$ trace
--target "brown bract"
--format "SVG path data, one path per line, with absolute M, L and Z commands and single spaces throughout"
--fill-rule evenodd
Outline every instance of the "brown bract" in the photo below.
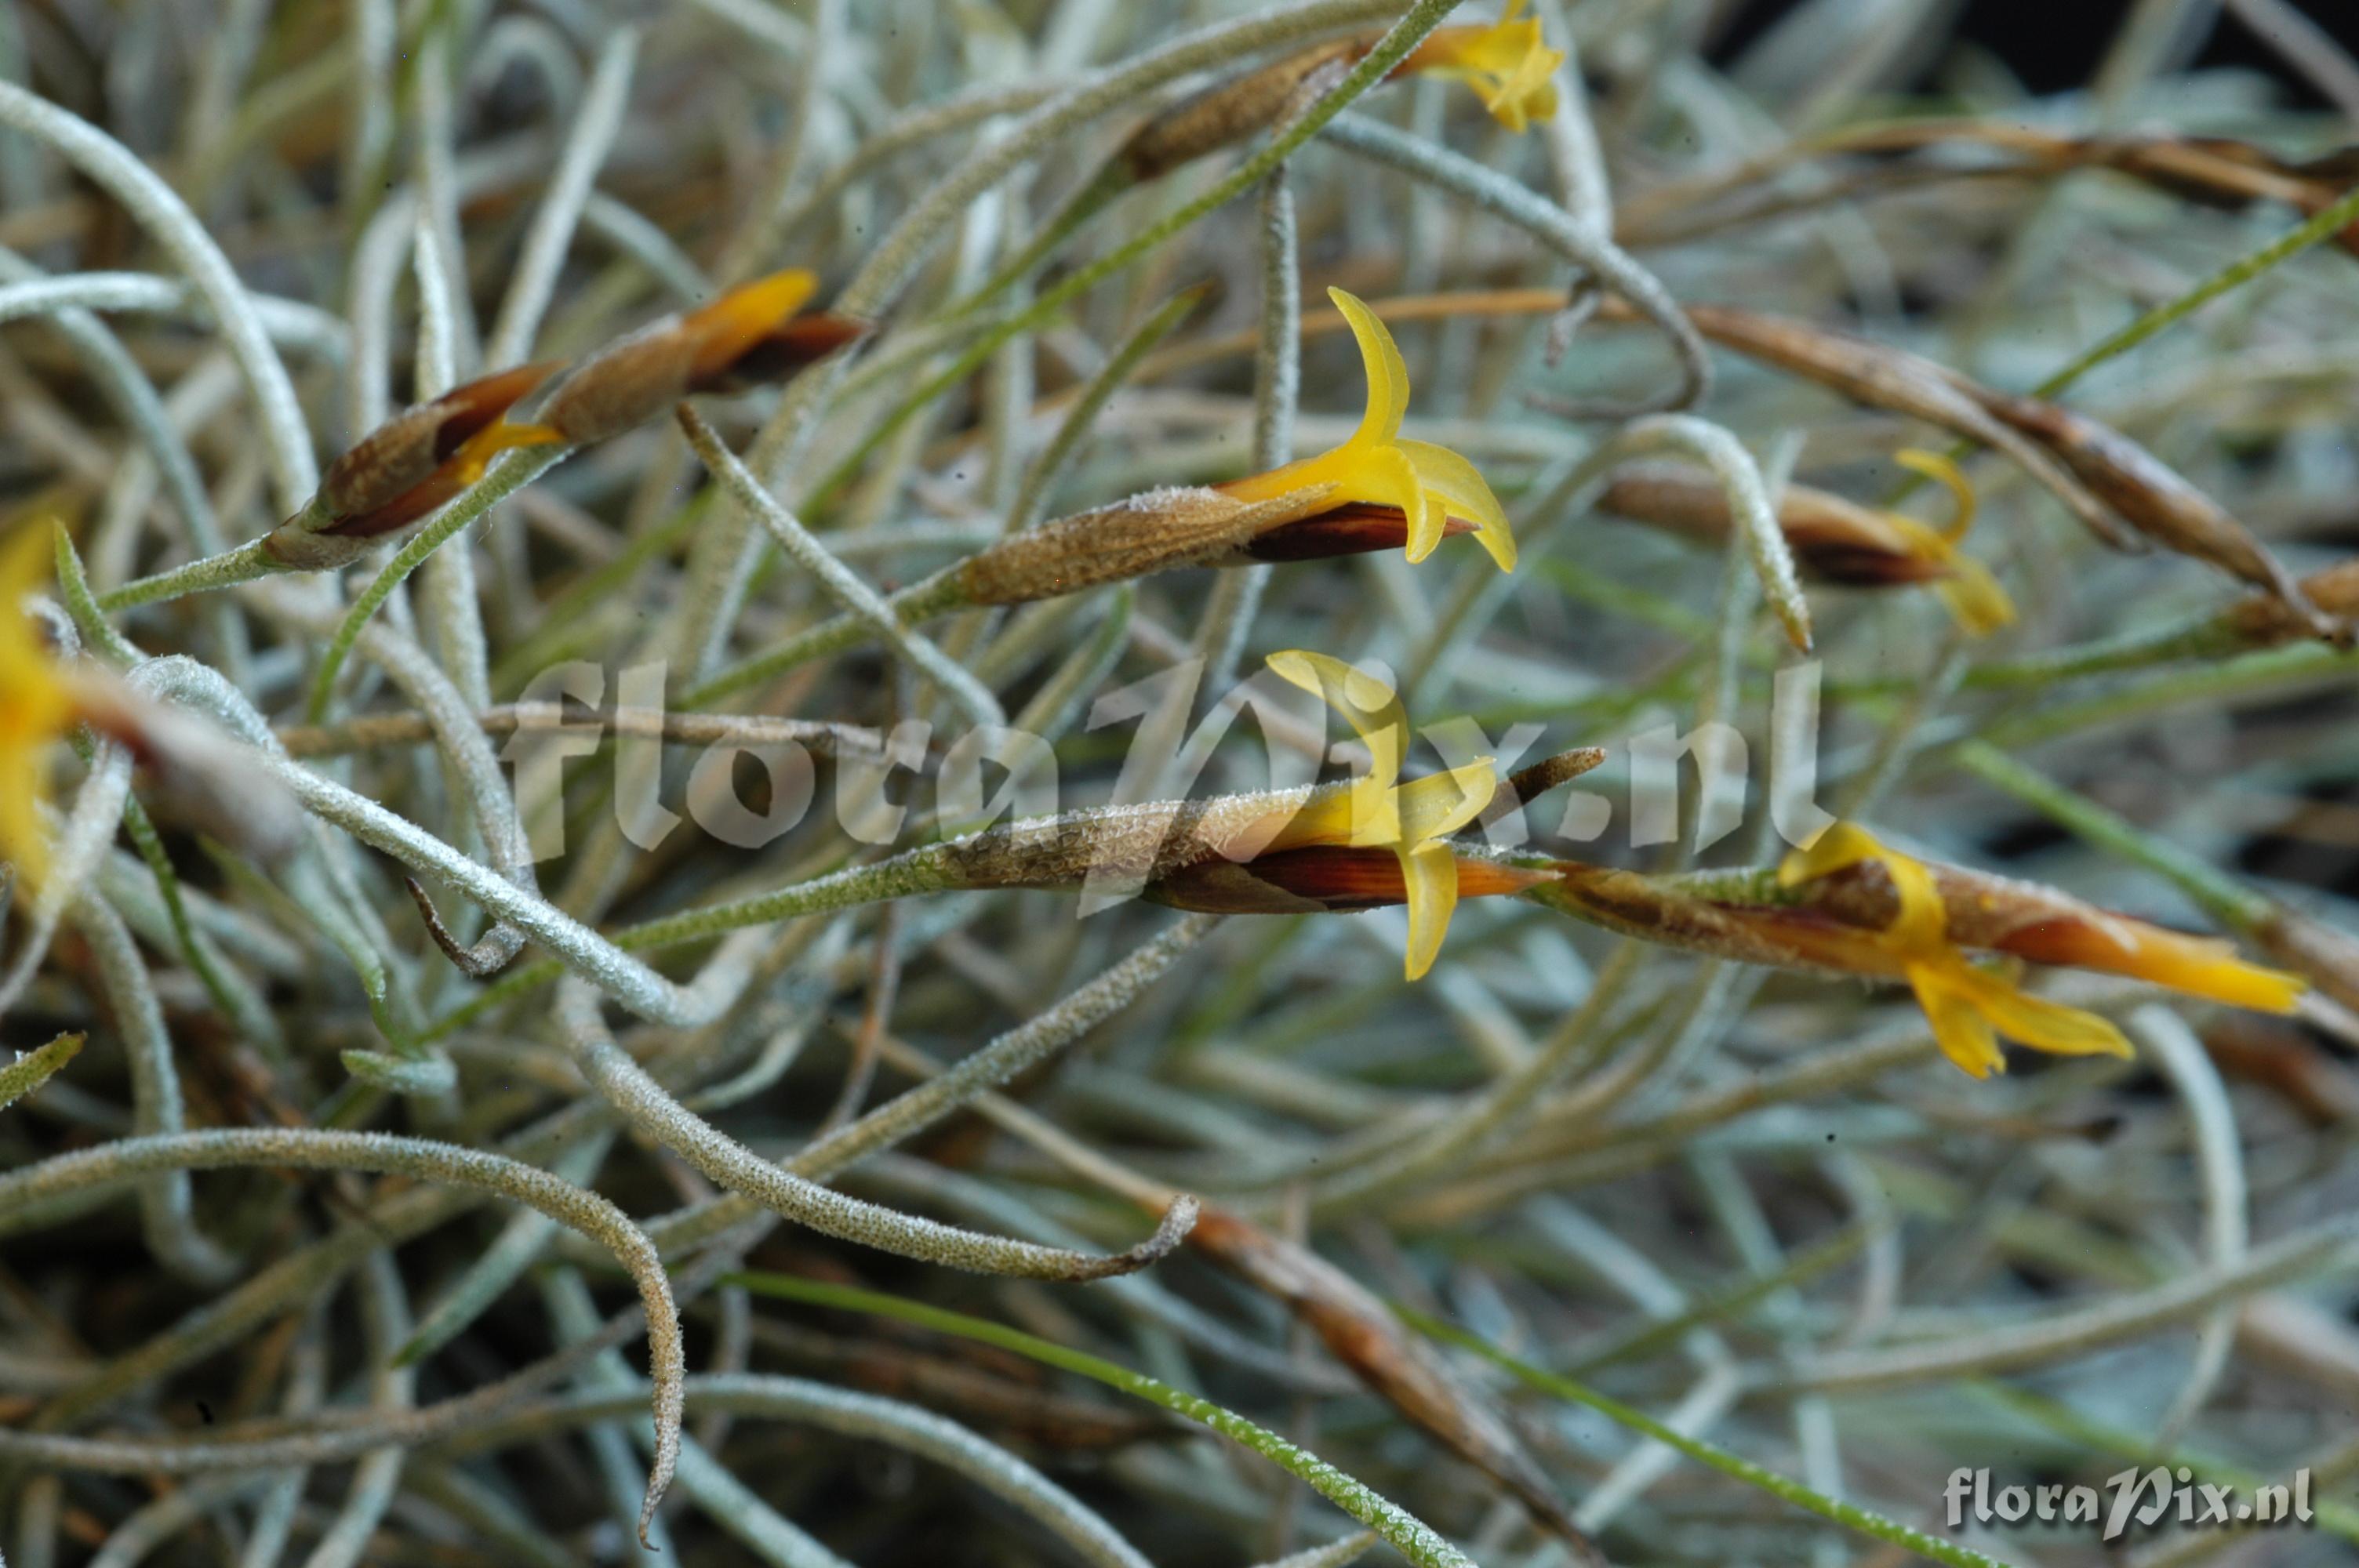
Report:
M 2245 646 L 2267 647 L 2310 636 L 2310 618 L 2274 595 L 2256 595 L 2228 610 L 2222 621 Z M 2304 577 L 2298 585 L 2309 605 L 2347 622 L 2359 621 L 2359 557 Z
M 1116 165 L 1135 182 L 1145 182 L 1274 124 L 1316 75 L 1324 70 L 1344 71 L 1372 49 L 1379 35 L 1369 35 L 1307 49 L 1208 88 L 1159 114 L 1134 132 L 1116 156 Z
M 470 439 L 505 416 L 508 409 L 544 383 L 559 368 L 555 361 L 522 365 L 467 383 L 430 401 L 407 409 L 370 433 L 330 464 L 313 505 L 329 520 L 320 531 L 364 535 L 388 531 L 398 524 L 379 521 L 377 516 L 427 480 Z
M 1949 574 L 1943 563 L 1911 549 L 1909 540 L 1885 516 L 1840 495 L 1799 484 L 1788 484 L 1779 496 L 1778 517 L 1781 530 L 1801 565 L 1824 580 L 1854 586 L 1886 587 L 1936 580 Z M 1602 511 L 1709 543 L 1725 541 L 1733 524 L 1725 488 L 1709 477 L 1665 465 L 1624 468 L 1596 503 Z
M 1267 841 L 1317 795 L 1348 789 L 1339 784 L 1219 796 L 1197 801 L 1169 801 L 1082 809 L 1046 818 L 1009 823 L 941 846 L 942 862 L 956 885 L 978 888 L 1076 888 L 1093 876 L 1153 884 L 1196 864 L 1229 856 L 1246 857 Z
M 1341 845 L 1312 845 L 1258 854 L 1239 861 L 1219 854 L 1181 866 L 1151 883 L 1145 896 L 1173 907 L 1223 914 L 1288 913 L 1347 913 L 1407 903 L 1407 880 L 1398 856 L 1389 848 Z M 1454 859 L 1459 899 L 1513 894 L 1552 879 L 1551 871 L 1518 868 L 1483 859 L 1457 855 Z
M 1245 503 L 1206 487 L 1176 487 L 1147 492 L 1120 503 L 1043 524 L 982 551 L 957 568 L 960 588 L 969 604 L 1012 604 L 1055 597 L 1169 569 L 1230 564 L 1251 559 L 1252 543 L 1273 529 L 1316 514 L 1334 487 L 1321 484 L 1260 503 Z
M 595 353 L 577 366 L 556 389 L 538 417 L 569 442 L 577 446 L 613 438 L 664 415 L 680 399 L 695 394 L 729 391 L 783 378 L 838 351 L 871 330 L 870 324 L 840 315 L 799 315 L 818 285 L 813 274 L 789 268 L 733 289 L 696 310 L 658 321 Z
M 1401 507 L 1363 503 L 1348 503 L 1282 523 L 1253 536 L 1240 547 L 1241 559 L 1214 561 L 1215 565 L 1293 562 L 1406 548 L 1408 538 L 1407 514 Z M 1442 528 L 1446 537 L 1475 533 L 1477 525 L 1464 519 L 1450 516 Z

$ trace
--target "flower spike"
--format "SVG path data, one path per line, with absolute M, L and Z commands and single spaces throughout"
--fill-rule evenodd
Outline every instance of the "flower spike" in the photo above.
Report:
M 1469 525 L 1502 571 L 1514 569 L 1516 545 L 1504 512 L 1486 482 L 1468 459 L 1448 449 L 1399 437 L 1410 391 L 1407 367 L 1390 333 L 1364 301 L 1342 289 L 1330 287 L 1330 297 L 1345 318 L 1358 344 L 1368 385 L 1367 406 L 1359 427 L 1344 444 L 1322 455 L 1215 487 L 1236 501 L 1260 502 L 1326 483 L 1334 485 L 1337 506 L 1381 507 L 1398 511 L 1405 520 L 1407 559 L 1421 562 L 1457 523 Z

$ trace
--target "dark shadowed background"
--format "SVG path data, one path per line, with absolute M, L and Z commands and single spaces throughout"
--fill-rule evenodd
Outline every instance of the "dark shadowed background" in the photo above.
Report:
M 1959 6 L 1955 36 L 1989 50 L 2036 94 L 2064 91 L 2087 83 L 2136 0 L 1964 0 Z M 2235 3 L 2220 5 L 2191 61 L 2198 67 L 2241 67 L 2263 71 L 2282 82 L 2298 102 L 2321 105 L 2323 97 Z M 1808 0 L 1733 0 L 1721 7 L 1726 20 L 1713 54 L 1723 62 L 1735 58 L 1782 17 L 1803 8 Z M 2359 0 L 2280 0 L 2349 47 L 2359 46 Z

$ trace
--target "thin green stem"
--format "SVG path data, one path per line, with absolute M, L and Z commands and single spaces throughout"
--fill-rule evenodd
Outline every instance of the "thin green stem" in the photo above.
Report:
M 944 392 L 966 379 L 1010 339 L 1050 325 L 1073 300 L 1150 254 L 1236 197 L 1254 189 L 1361 95 L 1380 82 L 1454 6 L 1456 0 L 1418 0 L 1375 47 L 1332 88 L 1229 174 L 1199 196 L 1135 234 L 1103 257 L 1077 270 L 1041 295 L 1029 308 L 988 327 L 945 371 L 923 384 L 819 483 L 809 504 L 815 511 L 847 485 L 883 442 Z
M 1430 1528 L 1356 1479 L 1277 1434 L 1217 1404 L 1101 1357 L 991 1321 L 938 1308 L 898 1296 L 770 1272 L 746 1271 L 723 1276 L 722 1281 L 772 1298 L 876 1315 L 989 1345 L 1097 1381 L 1212 1428 L 1271 1460 L 1315 1489 L 1422 1568 L 1473 1568 L 1473 1562 Z M 1981 1558 L 1972 1568 L 1990 1568 L 1990 1560 Z
M 267 554 L 259 538 L 216 556 L 204 557 L 163 572 L 132 581 L 99 596 L 97 602 L 101 609 L 113 611 L 249 582 L 288 569 Z
M 2089 371 L 2149 340 L 2208 303 L 2256 278 L 2289 258 L 2332 237 L 2359 220 L 2359 189 L 2354 189 L 2271 243 L 2228 265 L 2176 298 L 2150 311 L 2091 347 L 2038 385 L 2032 395 L 2049 399 L 2069 387 Z
M 2090 798 L 2054 781 L 1985 741 L 1969 740 L 1953 747 L 1949 754 L 1959 764 L 1997 788 L 2031 806 L 2093 844 L 2151 871 L 2171 881 L 2223 925 L 2245 933 L 2272 917 L 2275 908 L 2267 898 L 2240 884 L 2233 877 L 2169 841 L 2144 830 Z
M 44 1045 L 0 1066 L 0 1109 L 32 1092 L 71 1060 L 82 1049 L 87 1036 L 80 1033 L 61 1033 Z
M 1870 1537 L 1956 1568 L 2011 1568 L 2004 1561 L 1918 1530 L 1864 1508 L 1823 1494 L 1716 1445 L 1686 1435 L 1638 1410 L 1562 1376 L 1532 1366 L 1452 1324 L 1397 1303 L 1394 1312 L 1420 1333 L 1473 1353 L 1535 1390 L 1589 1408 L 1727 1476 L 1759 1488 L 1796 1507 Z
M 358 597 L 332 638 L 312 681 L 307 703 L 308 721 L 317 724 L 324 719 L 337 676 L 365 625 L 398 585 L 440 546 L 488 513 L 493 506 L 520 490 L 570 455 L 571 447 L 531 449 L 506 455 L 483 480 L 439 513 L 404 545 Z

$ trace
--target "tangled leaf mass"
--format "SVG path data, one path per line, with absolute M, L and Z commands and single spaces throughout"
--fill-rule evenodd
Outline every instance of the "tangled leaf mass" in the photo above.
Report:
M 2164 1465 L 2246 1493 L 2308 1470 L 2306 1530 L 2157 1530 L 2140 1560 L 2183 1565 L 2258 1545 L 2349 1553 L 2359 989 L 2354 395 L 2359 395 L 2359 62 L 2280 3 L 2129 6 L 2092 82 L 2035 97 L 1934 4 L 1751 8 L 1566 0 L 931 4 L 126 5 L 62 0 L 0 16 L 0 1565 L 523 1563 L 1449 1563 L 2099 1561 L 2097 1535 L 1929 1529 L 1952 1472 L 1989 1466 L 1995 1489 Z M 2212 69 L 2203 27 L 2269 64 Z

